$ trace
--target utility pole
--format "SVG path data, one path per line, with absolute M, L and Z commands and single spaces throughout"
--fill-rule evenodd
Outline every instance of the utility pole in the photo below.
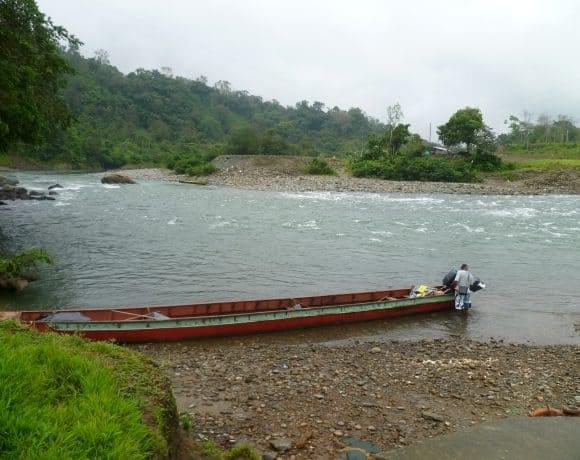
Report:
M 429 126 L 429 143 L 431 143 L 431 139 L 432 135 L 431 136 L 432 130 L 432 124 L 430 121 Z

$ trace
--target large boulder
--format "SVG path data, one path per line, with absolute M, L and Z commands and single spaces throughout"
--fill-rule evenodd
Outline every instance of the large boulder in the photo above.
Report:
M 133 184 L 137 183 L 134 180 L 127 176 L 122 174 L 115 173 L 113 174 L 109 174 L 104 176 L 100 181 L 104 184 Z
M 5 289 L 14 290 L 18 292 L 22 291 L 29 285 L 29 281 L 23 278 L 0 277 L 0 288 Z
M 6 185 L 12 186 L 16 186 L 19 182 L 19 181 L 13 178 L 6 177 L 4 176 L 0 176 L 0 187 Z

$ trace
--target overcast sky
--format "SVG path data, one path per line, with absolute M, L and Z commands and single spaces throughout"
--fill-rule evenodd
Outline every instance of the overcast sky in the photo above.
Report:
M 157 0 L 37 0 L 41 11 L 84 41 L 83 53 L 91 57 L 96 49 L 107 49 L 112 63 L 126 73 L 138 68 L 171 67 L 174 74 L 192 78 L 204 75 L 211 81 L 228 80 L 232 87 L 289 105 L 305 99 L 343 108 L 359 107 L 372 116 L 385 120 L 387 106 L 399 102 L 412 129 L 428 138 L 430 121 L 434 127 L 444 122 L 457 109 L 468 105 L 481 107 L 486 122 L 499 132 L 504 131 L 504 119 L 526 109 L 536 116 L 543 112 L 553 115 L 568 114 L 580 123 L 580 59 L 577 54 L 580 41 L 580 0 L 482 0 L 331 1 L 321 0 Z

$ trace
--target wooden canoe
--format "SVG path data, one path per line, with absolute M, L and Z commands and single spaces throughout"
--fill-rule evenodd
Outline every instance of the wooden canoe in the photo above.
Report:
M 453 305 L 453 294 L 443 294 L 414 298 L 410 298 L 410 288 L 379 291 L 305 297 L 200 303 L 196 304 L 44 311 L 3 312 L 3 317 L 17 319 L 42 331 L 50 330 L 62 333 L 78 333 L 93 340 L 111 340 L 123 343 L 129 343 L 188 340 L 205 337 L 239 335 L 291 329 L 296 329 L 352 322 L 368 321 L 451 309 Z

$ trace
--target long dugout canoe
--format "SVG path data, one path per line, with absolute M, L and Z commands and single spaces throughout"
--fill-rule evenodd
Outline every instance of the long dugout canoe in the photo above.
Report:
M 38 330 L 72 334 L 76 333 L 93 340 L 111 340 L 123 343 L 131 343 L 190 340 L 207 337 L 240 335 L 315 327 L 335 324 L 370 321 L 452 309 L 454 297 L 439 290 L 425 297 L 411 297 L 411 288 L 292 298 L 214 302 L 182 305 L 171 305 L 43 311 L 0 312 L 0 319 L 13 318 L 33 326 Z

